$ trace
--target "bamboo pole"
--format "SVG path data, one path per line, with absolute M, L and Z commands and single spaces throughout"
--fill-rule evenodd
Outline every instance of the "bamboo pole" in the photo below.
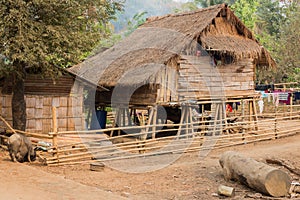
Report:
M 58 155 L 57 153 L 58 149 L 57 136 L 58 129 L 57 122 L 56 107 L 54 105 L 52 108 L 52 116 L 53 128 L 53 132 L 52 136 L 53 136 L 52 140 L 52 144 L 54 148 L 54 155 L 52 156 L 56 156 Z
M 1 116 L 0 117 L 0 118 L 10 130 L 14 133 L 16 133 L 15 129 L 13 129 L 7 121 Z
M 156 106 L 155 104 L 153 111 L 153 125 L 156 125 L 157 123 L 158 108 L 157 104 Z M 156 126 L 153 126 L 152 131 L 152 139 L 155 139 L 156 135 Z
M 266 136 L 270 135 L 271 136 L 260 139 L 257 139 L 250 141 L 250 139 L 248 143 L 250 143 L 258 141 L 262 141 L 267 140 L 272 138 L 272 133 L 263 134 Z M 226 143 L 223 145 L 218 145 L 214 147 L 216 148 L 223 148 L 228 146 L 232 146 L 240 144 L 243 144 L 240 142 L 236 142 L 238 143 L 230 143 L 226 144 Z M 282 134 L 278 136 L 281 137 L 282 137 L 290 135 L 294 134 L 298 134 L 297 133 L 293 133 L 291 134 L 289 130 L 283 132 L 279 132 L 282 133 L 286 132 L 289 134 Z M 86 157 L 72 158 L 65 161 L 72 161 L 78 159 L 86 158 L 89 157 L 87 158 L 91 157 L 89 156 Z M 191 148 L 193 149 L 188 149 L 184 150 L 185 152 L 194 150 L 196 149 L 196 150 L 200 148 Z M 126 157 L 122 157 L 118 158 L 113 158 L 113 160 L 122 159 L 126 159 Z M 172 151 L 172 153 L 176 153 L 176 151 Z M 299 131 L 298 127 L 294 130 L 298 130 Z M 179 151 L 181 151 L 184 149 L 179 149 Z M 253 136 L 249 136 L 247 137 L 252 137 L 253 139 Z M 132 157 L 131 155 L 130 157 Z M 106 158 L 105 160 L 107 160 Z M 62 159 L 61 161 L 63 161 Z M 51 164 L 50 162 L 49 164 Z
M 258 119 L 256 105 L 255 99 L 253 99 L 253 103 L 252 103 L 254 115 L 254 122 L 255 130 L 258 130 L 258 124 L 257 126 Z
M 293 93 L 291 93 L 290 100 L 290 121 L 292 119 L 293 105 Z
M 243 136 L 241 137 L 240 134 L 220 135 L 219 137 L 220 139 L 217 145 L 229 146 L 232 145 L 233 141 L 238 139 L 243 137 L 247 139 L 247 143 L 250 143 L 254 141 L 262 141 L 267 139 L 274 138 L 274 136 L 272 136 L 274 133 L 268 131 L 272 129 L 271 128 L 270 126 L 266 125 L 264 129 L 257 131 L 252 132 L 248 132 L 248 134 L 252 134 L 255 133 L 255 135 L 249 135 Z M 268 119 L 260 121 L 261 124 L 266 123 L 271 123 L 272 121 L 277 122 L 273 125 L 276 126 L 275 131 L 277 131 L 277 133 L 276 138 L 280 138 L 285 136 L 286 135 L 291 135 L 294 133 L 288 133 L 292 130 L 294 130 L 295 134 L 299 133 L 299 129 L 297 124 L 293 125 L 295 127 L 291 130 L 292 126 L 289 126 L 288 130 L 284 123 L 278 123 L 283 120 L 288 119 L 291 117 L 289 116 L 278 117 L 277 112 L 275 109 L 275 114 L 276 118 L 272 119 Z M 126 142 L 122 147 L 122 144 L 120 144 L 120 148 L 130 148 L 132 147 L 134 149 L 128 149 L 129 152 L 139 150 L 141 144 L 140 143 L 136 141 L 131 141 L 133 142 L 129 142 L 129 146 L 125 146 Z M 158 148 L 162 148 L 164 146 L 161 144 L 156 145 L 158 146 L 146 147 L 145 146 L 145 150 L 153 150 Z M 81 156 L 77 156 L 76 154 L 69 157 L 73 159 L 73 160 L 80 159 L 82 159 Z M 192 128 L 193 122 L 188 122 L 190 123 L 182 123 L 182 125 L 188 124 L 192 126 L 185 129 L 188 130 Z M 59 161 L 58 162 L 73 162 L 68 160 L 64 161 L 64 159 L 58 159 Z M 234 123 L 235 124 L 232 126 L 237 126 L 243 124 L 241 123 Z M 150 144 L 150 142 L 145 141 L 144 146 Z M 179 149 L 181 145 L 176 145 L 177 144 L 173 145 Z M 62 152 L 72 152 L 72 150 L 68 151 L 69 150 L 66 150 Z M 299 111 L 296 112 L 294 112 L 296 116 L 297 115 L 299 114 Z M 99 151 L 101 153 L 106 154 L 103 150 Z M 196 135 L 198 133 L 194 133 L 195 138 L 198 139 Z M 169 138 L 169 139 L 176 138 L 176 136 L 174 136 Z M 292 122 L 299 122 L 299 120 L 295 120 Z M 161 138 L 157 138 L 154 140 L 158 140 Z M 189 147 L 186 151 L 190 151 Z M 243 140 L 238 142 L 243 143 Z M 264 133 L 268 130 L 267 134 Z M 170 152 L 174 154 L 174 151 Z M 84 155 L 82 156 L 86 156 L 88 155 Z M 97 150 L 97 148 L 94 149 Z
M 277 106 L 275 106 L 275 118 L 274 127 L 275 139 L 277 139 L 277 130 L 278 132 L 277 127 Z
M 185 109 L 184 110 L 182 106 L 181 116 L 180 123 L 177 133 L 178 138 L 181 134 L 182 126 L 183 126 L 184 118 L 186 110 Z
M 102 162 L 109 161 L 134 158 L 149 156 L 165 154 L 172 153 L 183 153 L 195 151 L 202 149 L 204 149 L 198 146 L 197 147 L 187 148 L 189 149 L 183 148 L 180 149 L 180 148 L 173 151 L 164 151 L 157 153 L 153 153 L 145 155 L 146 154 L 138 154 L 120 157 L 108 158 L 101 159 L 97 159 L 98 162 Z M 218 145 L 211 146 L 205 148 L 209 148 L 209 149 L 213 147 L 216 149 L 228 147 L 233 146 L 245 144 L 242 142 L 236 142 L 234 143 L 230 143 Z M 74 158 L 68 158 L 64 160 L 60 160 L 60 163 L 63 164 L 69 164 L 66 162 L 73 161 L 79 159 L 90 158 L 90 156 L 82 156 L 84 157 Z M 270 137 L 260 138 L 262 139 L 249 140 L 248 144 L 249 143 L 251 143 L 263 141 L 272 139 L 273 136 L 268 136 Z M 289 131 L 288 133 L 280 135 L 280 137 L 285 137 L 291 135 L 295 134 L 296 133 L 292 133 L 292 134 Z M 51 166 L 59 165 L 61 164 L 53 162 L 49 162 L 47 163 Z M 81 162 L 76 162 L 77 164 L 81 164 L 87 161 L 83 161 Z M 270 135 L 272 134 L 268 134 L 266 135 Z

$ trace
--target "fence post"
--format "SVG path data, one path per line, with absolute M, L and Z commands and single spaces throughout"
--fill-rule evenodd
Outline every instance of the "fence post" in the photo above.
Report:
M 58 150 L 57 145 L 58 147 L 57 140 L 57 131 L 58 133 L 57 121 L 56 108 L 54 105 L 52 108 L 52 112 L 53 128 L 53 133 L 52 137 L 53 135 L 52 142 L 54 144 L 52 144 L 54 148 L 53 151 L 54 149 L 54 154 L 52 155 L 57 156 L 58 154 Z
M 277 139 L 277 107 L 275 104 L 275 120 L 274 129 L 275 135 L 275 139 Z
M 290 100 L 290 120 L 292 120 L 293 110 L 293 93 L 291 93 Z
M 246 129 L 248 125 L 246 124 L 245 126 L 245 102 L 242 98 L 241 102 L 242 108 L 242 114 L 241 112 L 242 116 L 242 139 L 244 142 L 245 138 L 245 136 L 244 138 L 245 134 L 245 127 Z

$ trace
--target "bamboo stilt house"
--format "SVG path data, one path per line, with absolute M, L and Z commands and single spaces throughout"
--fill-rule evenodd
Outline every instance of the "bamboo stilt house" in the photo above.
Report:
M 169 106 L 179 106 L 185 103 L 216 99 L 251 98 L 255 93 L 254 89 L 255 73 L 256 67 L 265 66 L 274 67 L 275 63 L 268 52 L 255 38 L 253 34 L 234 14 L 225 3 L 191 12 L 149 18 L 146 22 L 125 39 L 109 49 L 90 58 L 80 64 L 67 70 L 84 80 L 107 89 L 97 91 L 95 101 L 96 105 L 106 106 L 111 105 L 148 106 L 158 105 Z

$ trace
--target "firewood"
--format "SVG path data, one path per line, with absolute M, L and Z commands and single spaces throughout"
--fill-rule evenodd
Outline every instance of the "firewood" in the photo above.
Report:
M 234 188 L 222 185 L 221 184 L 218 188 L 218 194 L 223 195 L 229 197 L 230 197 L 234 196 L 235 189 Z

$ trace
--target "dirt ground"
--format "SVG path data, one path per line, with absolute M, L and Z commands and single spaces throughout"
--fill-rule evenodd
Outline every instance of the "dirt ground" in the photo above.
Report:
M 7 186 L 4 190 L 0 183 L 1 200 L 4 192 L 6 199 L 35 199 L 26 197 L 32 195 L 33 190 L 38 195 L 39 199 L 110 199 L 125 197 L 131 199 L 181 199 L 185 200 L 198 199 L 216 199 L 225 198 L 216 195 L 217 189 L 220 184 L 230 186 L 235 188 L 235 197 L 232 199 L 250 199 L 247 194 L 255 194 L 256 192 L 236 182 L 226 182 L 223 177 L 221 169 L 218 162 L 219 157 L 222 152 L 229 150 L 239 151 L 245 155 L 263 161 L 268 157 L 275 157 L 289 161 L 298 168 L 300 168 L 300 133 L 290 137 L 250 144 L 215 150 L 210 151 L 208 155 L 204 158 L 199 157 L 199 152 L 187 153 L 175 162 L 159 170 L 142 173 L 128 173 L 116 170 L 106 166 L 103 171 L 89 171 L 89 164 L 81 165 L 53 167 L 42 166 L 39 162 L 20 164 L 10 162 L 8 152 L 0 151 L 1 157 L 0 162 L 1 182 Z M 34 181 L 24 178 L 24 174 L 28 174 L 28 176 L 36 176 Z M 288 172 L 295 181 L 299 181 L 299 177 Z M 30 182 L 29 187 L 36 188 L 31 190 L 26 187 L 20 187 L 20 185 L 26 185 Z M 126 164 L 126 160 L 123 160 L 121 164 Z M 17 178 L 11 180 L 11 175 Z M 60 196 L 54 196 L 57 191 Z M 50 198 L 41 198 L 41 195 Z M 21 192 L 23 197 L 19 198 Z M 275 166 L 284 170 L 282 167 Z M 35 173 L 39 173 L 38 177 Z

